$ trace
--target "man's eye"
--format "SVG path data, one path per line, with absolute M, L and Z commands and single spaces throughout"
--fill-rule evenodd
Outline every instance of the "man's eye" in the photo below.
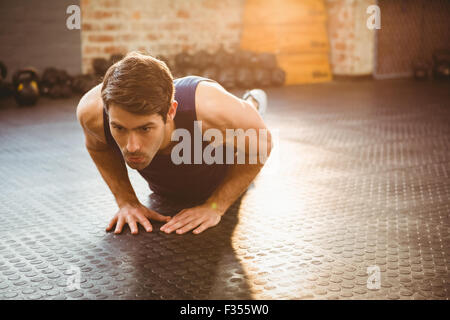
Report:
M 114 129 L 120 131 L 124 130 L 123 129 L 123 127 L 113 126 Z
M 142 129 L 142 131 L 147 132 L 151 130 L 151 127 L 145 127 L 140 129 Z

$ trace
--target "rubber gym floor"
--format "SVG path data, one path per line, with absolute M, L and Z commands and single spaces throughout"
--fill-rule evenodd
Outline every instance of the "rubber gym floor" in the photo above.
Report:
M 117 209 L 114 199 L 84 147 L 83 134 L 76 119 L 75 110 L 79 97 L 66 100 L 41 99 L 36 107 L 19 109 L 12 100 L 0 101 L 0 299 L 449 299 L 450 219 L 450 87 L 448 83 L 416 82 L 409 80 L 358 81 L 339 82 L 268 89 L 269 105 L 266 122 L 278 138 L 270 161 L 247 191 L 227 212 L 219 225 L 199 235 L 168 235 L 158 231 L 161 223 L 153 222 L 154 231 L 146 234 L 141 227 L 138 235 L 131 235 L 128 228 L 120 235 L 105 232 L 105 227 Z M 143 203 L 164 214 L 173 214 L 194 203 L 176 203 L 154 197 L 136 171 L 129 170 L 133 185 Z M 79 289 L 69 284 L 74 275 L 80 275 Z

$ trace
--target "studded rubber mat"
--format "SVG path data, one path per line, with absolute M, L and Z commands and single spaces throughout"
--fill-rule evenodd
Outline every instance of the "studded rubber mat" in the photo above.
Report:
M 154 232 L 131 235 L 128 228 L 120 235 L 105 232 L 105 227 L 117 209 L 113 198 L 84 147 L 83 135 L 75 117 L 76 98 L 65 100 L 41 100 L 35 108 L 17 108 L 11 100 L 0 100 L 0 299 L 449 299 L 450 125 L 450 86 L 438 82 L 386 81 L 348 82 L 286 87 L 268 90 L 269 106 L 266 123 L 278 136 L 271 160 L 247 191 L 227 212 L 219 225 L 201 234 L 169 235 L 158 231 L 161 223 L 153 222 Z M 130 177 L 138 195 L 143 203 L 164 214 L 173 214 L 194 203 L 182 203 L 154 197 L 136 172 L 129 170 Z M 79 287 L 73 287 L 67 279 L 79 273 Z

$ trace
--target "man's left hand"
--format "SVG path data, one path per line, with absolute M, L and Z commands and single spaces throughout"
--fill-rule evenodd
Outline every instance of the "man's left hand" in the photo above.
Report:
M 178 234 L 183 234 L 195 228 L 193 232 L 194 234 L 198 234 L 209 228 L 217 225 L 220 221 L 223 213 L 218 210 L 217 209 L 207 205 L 201 205 L 190 208 L 184 209 L 174 216 L 173 216 L 171 220 L 160 228 L 160 230 L 169 234 L 174 231 Z

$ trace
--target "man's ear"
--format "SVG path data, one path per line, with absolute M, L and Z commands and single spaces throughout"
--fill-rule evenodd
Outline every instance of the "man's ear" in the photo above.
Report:
M 168 111 L 168 119 L 169 117 L 172 121 L 173 120 L 176 114 L 177 106 L 178 106 L 178 102 L 175 100 L 174 100 L 171 105 Z

